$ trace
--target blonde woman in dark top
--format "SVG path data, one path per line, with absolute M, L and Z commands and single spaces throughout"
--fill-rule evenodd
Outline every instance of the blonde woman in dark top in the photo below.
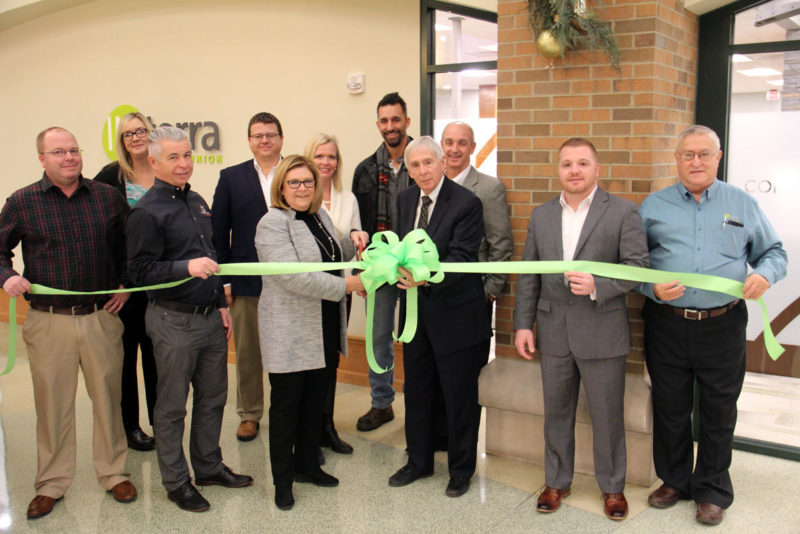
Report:
M 123 342 L 124 350 L 121 410 L 129 448 L 141 451 L 154 450 L 155 440 L 141 429 L 139 421 L 139 402 L 137 372 L 137 355 L 141 347 L 142 369 L 145 386 L 148 417 L 152 427 L 156 393 L 157 376 L 153 353 L 152 342 L 145 332 L 144 315 L 148 301 L 144 292 L 134 292 L 118 315 L 124 324 Z M 151 128 L 145 116 L 139 112 L 125 114 L 120 120 L 117 130 L 116 149 L 118 160 L 105 166 L 93 179 L 117 187 L 132 208 L 154 183 L 155 172 L 148 161 L 147 137 Z

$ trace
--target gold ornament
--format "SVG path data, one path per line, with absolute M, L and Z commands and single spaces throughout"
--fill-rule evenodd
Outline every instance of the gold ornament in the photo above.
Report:
M 552 34 L 549 30 L 545 30 L 540 33 L 537 43 L 538 49 L 541 54 L 546 57 L 552 59 L 563 55 L 563 49 L 556 38 Z

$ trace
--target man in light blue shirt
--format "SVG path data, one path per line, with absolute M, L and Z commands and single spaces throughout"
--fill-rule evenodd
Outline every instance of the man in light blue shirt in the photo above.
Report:
M 654 428 L 654 464 L 663 485 L 649 495 L 649 503 L 656 508 L 668 508 L 681 499 L 693 499 L 697 504 L 697 521 L 706 525 L 722 522 L 723 512 L 733 501 L 733 490 L 728 470 L 731 460 L 731 447 L 737 414 L 736 404 L 744 380 L 747 310 L 743 301 L 724 294 L 686 287 L 677 280 L 660 284 L 642 284 L 639 290 L 648 297 L 644 309 L 646 362 L 653 386 Z M 709 274 L 742 281 L 744 299 L 757 299 L 786 274 L 787 255 L 779 238 L 755 200 L 749 194 L 716 178 L 721 152 L 719 139 L 714 131 L 704 126 L 692 126 L 679 135 L 675 154 L 680 183 L 652 194 L 641 204 L 640 213 L 647 236 L 651 267 L 660 270 Z M 697 461 L 694 470 L 691 418 L 695 378 L 699 387 L 699 440 Z

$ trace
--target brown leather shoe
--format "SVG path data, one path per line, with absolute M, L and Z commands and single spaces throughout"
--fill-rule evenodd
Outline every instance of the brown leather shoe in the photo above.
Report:
M 242 421 L 238 427 L 236 434 L 237 439 L 244 442 L 251 441 L 257 437 L 260 425 L 258 421 L 244 420 L 246 421 Z
M 55 502 L 62 499 L 60 498 L 56 499 L 48 496 L 40 495 L 36 495 L 30 503 L 27 510 L 27 519 L 35 519 L 49 514 L 53 509 Z
M 135 501 L 138 495 L 135 486 L 128 480 L 115 484 L 109 492 L 111 492 L 115 500 L 121 503 L 129 503 Z
M 547 486 L 538 497 L 536 511 L 543 513 L 552 513 L 556 511 L 560 508 L 562 499 L 569 496 L 571 489 L 562 490 L 553 488 Z
M 394 416 L 393 410 L 391 404 L 388 407 L 382 408 L 373 407 L 358 419 L 356 427 L 358 431 L 370 431 L 378 428 L 382 425 L 393 420 Z
M 662 486 L 652 492 L 651 493 L 648 498 L 648 502 L 651 506 L 662 509 L 668 508 L 674 505 L 681 497 L 681 493 L 677 490 L 662 483 Z
M 724 511 L 721 507 L 711 503 L 704 502 L 702 503 L 698 503 L 697 508 L 696 519 L 698 523 L 710 525 L 716 525 L 722 522 Z
M 628 504 L 623 492 L 617 493 L 604 493 L 604 511 L 606 516 L 610 519 L 620 521 L 626 517 L 628 513 Z

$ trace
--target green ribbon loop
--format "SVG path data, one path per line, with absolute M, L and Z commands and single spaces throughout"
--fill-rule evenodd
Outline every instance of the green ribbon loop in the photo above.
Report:
M 392 231 L 380 232 L 373 235 L 370 244 L 362 254 L 362 267 L 364 271 L 359 275 L 368 294 L 365 333 L 365 345 L 368 364 L 374 372 L 381 373 L 391 370 L 393 366 L 383 369 L 375 361 L 373 346 L 374 296 L 376 290 L 384 284 L 397 284 L 400 266 L 407 269 L 412 275 L 415 281 L 423 281 L 437 283 L 444 279 L 444 274 L 441 270 L 436 246 L 424 230 L 418 229 L 408 233 L 402 240 Z M 418 289 L 414 287 L 406 291 L 406 312 L 403 331 L 398 337 L 393 333 L 394 339 L 406 343 L 412 340 L 417 329 L 418 311 Z
M 580 271 L 603 277 L 648 283 L 663 283 L 678 279 L 684 286 L 727 294 L 736 298 L 742 298 L 743 282 L 705 274 L 668 272 L 632 266 L 589 261 L 543 261 L 440 263 L 437 248 L 424 230 L 418 229 L 409 233 L 401 240 L 392 232 L 379 232 L 374 235 L 360 262 L 268 263 L 241 263 L 220 265 L 220 275 L 231 276 L 292 274 L 333 270 L 364 269 L 360 276 L 368 293 L 365 338 L 367 358 L 370 368 L 377 373 L 387 372 L 394 367 L 383 369 L 375 361 L 372 342 L 374 315 L 374 292 L 384 284 L 396 284 L 398 277 L 398 268 L 403 267 L 410 271 L 416 281 L 441 282 L 445 273 L 510 274 L 557 274 L 569 271 Z M 92 295 L 153 290 L 175 287 L 191 279 L 187 279 L 144 287 L 86 292 L 57 289 L 31 283 L 31 293 L 42 295 Z M 406 312 L 404 329 L 400 336 L 393 336 L 397 341 L 408 342 L 412 340 L 416 332 L 418 312 L 417 287 L 406 291 Z M 16 361 L 17 336 L 16 299 L 9 300 L 9 334 L 8 361 L 1 375 L 10 372 Z M 777 341 L 771 328 L 765 301 L 760 297 L 765 348 L 774 361 L 785 351 Z

